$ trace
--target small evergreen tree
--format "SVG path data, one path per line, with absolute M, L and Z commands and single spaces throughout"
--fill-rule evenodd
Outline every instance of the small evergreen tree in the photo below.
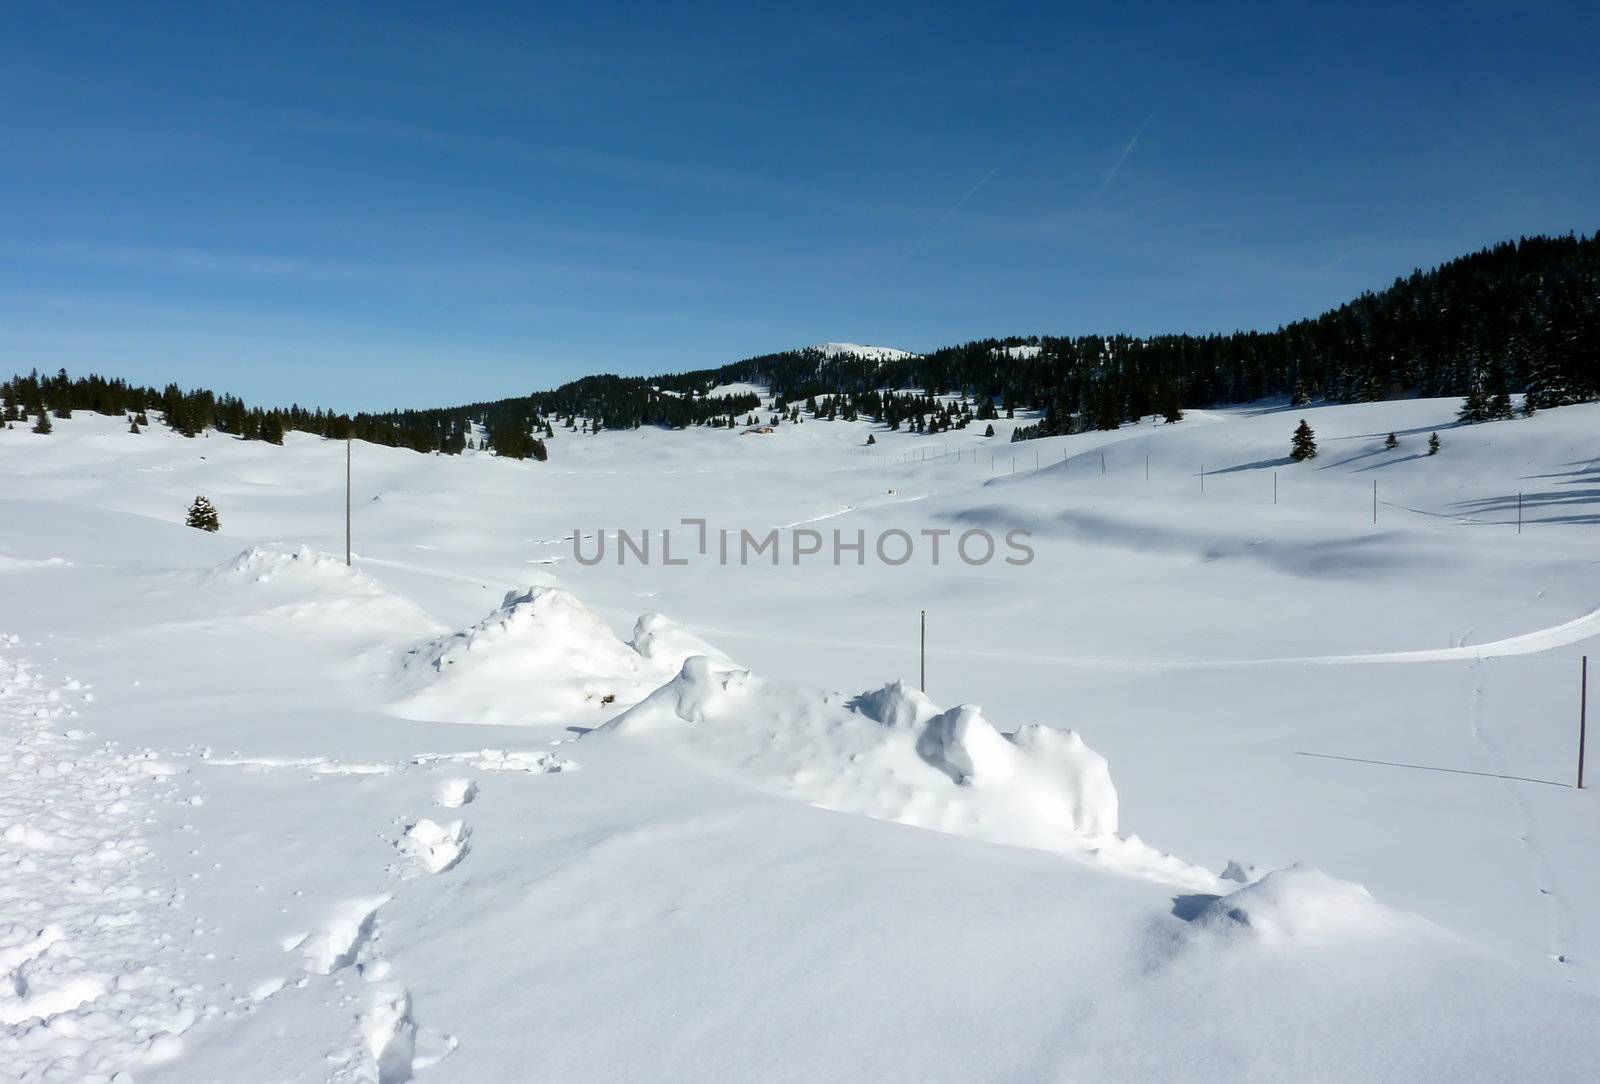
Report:
M 1182 421 L 1184 416 L 1179 397 L 1175 391 L 1169 397 L 1163 411 L 1164 424 L 1172 424 Z
M 1303 379 L 1296 381 L 1291 393 L 1290 400 L 1290 406 L 1301 406 L 1309 404 L 1310 400 L 1310 394 Z
M 140 433 L 140 429 L 137 421 L 130 421 L 129 433 L 136 435 Z
M 869 433 L 866 441 L 866 445 L 870 446 L 876 444 L 875 435 Z
M 32 432 L 43 435 L 47 435 L 52 432 L 53 426 L 47 413 L 42 408 L 39 412 L 35 425 L 32 428 Z
M 1387 437 L 1384 444 L 1385 448 L 1391 450 L 1399 446 L 1399 442 L 1395 433 L 1390 432 Z
M 220 522 L 217 512 L 209 500 L 203 496 L 197 496 L 189 509 L 186 522 L 187 526 L 209 532 L 217 532 L 220 527 Z
M 1482 387 L 1481 382 L 1474 380 L 1458 412 L 1458 420 L 1470 424 L 1484 421 L 1489 418 L 1489 400 Z
M 1428 443 L 1428 455 L 1432 456 L 1438 454 L 1441 446 L 1441 442 L 1437 432 L 1433 432 L 1430 437 Z
M 988 424 L 984 434 L 985 437 L 991 437 L 995 436 L 995 430 L 993 424 Z
M 1313 431 L 1303 418 L 1293 433 L 1290 458 L 1295 462 L 1299 462 L 1315 458 L 1317 452 Z

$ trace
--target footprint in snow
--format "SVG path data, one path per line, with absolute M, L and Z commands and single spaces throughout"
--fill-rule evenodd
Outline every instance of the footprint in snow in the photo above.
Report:
M 464 821 L 456 820 L 445 826 L 427 818 L 422 818 L 407 827 L 399 845 L 415 857 L 425 871 L 436 874 L 445 872 L 453 868 L 467 855 L 470 830 Z
M 435 797 L 436 805 L 447 808 L 458 808 L 472 802 L 477 794 L 477 785 L 474 780 L 463 778 L 453 778 L 445 781 L 440 787 Z

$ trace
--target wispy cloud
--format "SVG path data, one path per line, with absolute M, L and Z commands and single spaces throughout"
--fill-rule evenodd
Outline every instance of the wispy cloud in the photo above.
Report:
M 308 134 L 339 138 L 396 143 L 443 152 L 529 164 L 637 184 L 675 188 L 889 220 L 907 220 L 911 214 L 897 201 L 797 185 L 759 176 L 630 155 L 607 150 L 537 143 L 502 135 L 467 135 L 410 124 L 298 114 L 283 118 L 288 127 Z
M 50 242 L 0 244 L 0 251 L 17 258 L 140 272 L 146 274 L 260 280 L 378 288 L 482 290 L 487 284 L 517 290 L 548 281 L 576 280 L 601 286 L 661 289 L 675 293 L 709 289 L 712 283 L 682 273 L 599 261 L 530 259 L 445 264 L 420 260 L 370 261 L 328 256 L 283 255 L 274 253 L 176 246 Z
M 1135 132 L 1097 190 L 1097 194 L 1104 192 L 1116 176 L 1128 158 L 1141 136 L 1156 115 L 1153 109 Z

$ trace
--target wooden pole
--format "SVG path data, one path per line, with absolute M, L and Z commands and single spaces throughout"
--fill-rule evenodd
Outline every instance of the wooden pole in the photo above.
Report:
M 1148 453 L 1145 457 L 1145 480 L 1148 481 L 1149 479 L 1149 457 Z
M 1577 785 L 1579 789 L 1584 789 L 1584 770 L 1586 735 L 1587 668 L 1587 655 L 1583 655 L 1581 663 L 1580 714 L 1580 732 L 1579 739 Z
M 1202 494 L 1205 489 L 1205 475 L 1206 473 L 1204 464 L 1202 464 L 1200 472 L 1200 487 Z
M 1278 473 L 1274 470 L 1273 477 L 1273 502 L 1275 506 L 1278 504 Z
M 1378 485 L 1376 480 L 1373 480 L 1372 523 L 1377 525 L 1378 495 Z
M 347 438 L 346 517 L 346 563 L 348 568 L 352 565 L 351 544 L 351 454 L 352 440 L 348 434 Z
M 925 695 L 926 691 L 926 610 L 921 610 L 920 615 L 919 678 L 919 688 Z
M 1520 536 L 1522 532 L 1523 515 L 1522 506 L 1522 492 L 1518 491 L 1518 497 L 1517 510 L 1518 514 L 1517 525 L 1517 532 Z

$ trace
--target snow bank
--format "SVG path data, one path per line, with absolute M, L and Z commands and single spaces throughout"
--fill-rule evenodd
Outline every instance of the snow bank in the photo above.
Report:
M 985 840 L 1061 852 L 1125 872 L 1192 889 L 1215 891 L 1219 883 L 1212 874 L 1154 850 L 1134 837 L 1119 838 L 1117 796 L 1106 761 L 1072 732 L 1032 724 L 1011 735 L 1000 732 L 970 704 L 943 710 L 919 692 L 897 682 L 853 698 L 759 678 L 746 671 L 721 668 L 705 657 L 688 658 L 678 675 L 599 731 L 664 744 L 716 771 L 818 806 Z
M 535 587 L 508 593 L 499 609 L 482 621 L 411 650 L 401 659 L 400 681 L 409 691 L 393 710 L 413 719 L 519 725 L 594 726 L 632 705 L 676 672 L 690 655 L 710 655 L 727 663 L 726 656 L 661 614 L 640 617 L 631 642 L 620 641 L 609 625 L 565 589 Z
M 255 546 L 201 574 L 200 586 L 221 596 L 233 596 L 241 610 L 251 610 L 298 619 L 317 619 L 329 627 L 355 625 L 412 636 L 436 633 L 439 627 L 418 605 L 363 573 L 345 565 L 343 559 L 302 546 L 296 549 L 274 546 Z
M 1196 927 L 1224 936 L 1246 936 L 1271 945 L 1340 932 L 1377 928 L 1391 923 L 1393 913 L 1375 901 L 1365 887 L 1298 865 L 1265 873 L 1251 883 L 1207 903 L 1194 917 Z M 1254 875 L 1231 862 L 1229 874 Z

